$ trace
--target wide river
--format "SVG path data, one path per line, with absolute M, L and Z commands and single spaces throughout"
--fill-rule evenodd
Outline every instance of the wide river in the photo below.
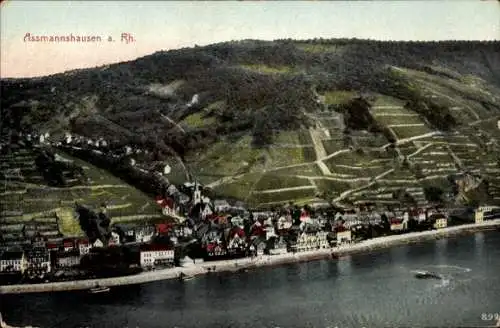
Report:
M 482 320 L 482 314 L 493 316 L 500 312 L 500 233 L 495 231 L 392 248 L 373 253 L 348 256 L 339 260 L 321 261 L 270 268 L 263 268 L 244 273 L 201 276 L 187 282 L 165 281 L 114 289 L 108 295 L 90 294 L 83 292 L 66 292 L 49 294 L 1 295 L 0 311 L 9 325 L 32 325 L 42 327 L 127 327 L 131 328 L 206 327 L 319 327 L 465 327 L 494 325 L 493 321 Z M 414 270 L 430 270 L 443 274 L 444 280 L 417 280 L 413 274 Z

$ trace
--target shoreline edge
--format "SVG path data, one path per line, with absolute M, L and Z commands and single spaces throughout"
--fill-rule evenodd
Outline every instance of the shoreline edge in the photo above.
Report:
M 362 241 L 358 243 L 343 245 L 337 247 L 294 253 L 289 253 L 278 255 L 265 255 L 252 258 L 246 258 L 230 260 L 204 262 L 187 266 L 156 270 L 128 276 L 45 283 L 33 284 L 4 285 L 0 287 L 0 294 L 16 294 L 84 290 L 92 289 L 97 284 L 108 287 L 139 284 L 163 280 L 176 279 L 182 273 L 189 276 L 195 276 L 209 273 L 224 272 L 233 272 L 241 270 L 311 261 L 360 253 L 411 243 L 416 243 L 430 240 L 450 237 L 488 230 L 493 230 L 500 227 L 500 219 L 474 224 L 468 224 L 441 229 L 419 232 L 414 232 L 397 235 L 379 237 Z

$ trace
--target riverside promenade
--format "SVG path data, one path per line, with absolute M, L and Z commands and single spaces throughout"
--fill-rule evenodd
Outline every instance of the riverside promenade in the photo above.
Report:
M 116 286 L 138 284 L 162 280 L 178 278 L 181 273 L 190 276 L 205 274 L 209 272 L 230 272 L 245 269 L 308 261 L 329 258 L 333 255 L 340 256 L 361 252 L 368 252 L 372 250 L 432 239 L 449 237 L 467 233 L 493 229 L 500 227 L 500 219 L 475 224 L 469 224 L 428 231 L 381 237 L 362 241 L 358 243 L 342 245 L 337 247 L 296 253 L 289 253 L 278 255 L 266 255 L 250 258 L 220 261 L 213 261 L 185 266 L 146 272 L 135 275 L 119 277 L 36 284 L 27 284 L 0 286 L 0 294 L 12 294 L 46 292 L 78 290 L 87 290 L 97 285 L 111 287 Z

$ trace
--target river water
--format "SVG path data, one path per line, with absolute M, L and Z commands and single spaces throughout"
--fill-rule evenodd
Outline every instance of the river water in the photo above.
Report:
M 373 253 L 348 256 L 338 260 L 320 261 L 269 268 L 262 268 L 244 273 L 200 276 L 188 282 L 166 281 L 116 288 L 106 295 L 71 292 L 49 294 L 1 295 L 0 310 L 8 324 L 15 325 L 33 325 L 41 327 L 127 327 L 131 328 L 204 327 L 319 327 L 465 327 L 493 325 L 493 321 L 482 321 L 481 313 L 492 315 L 500 313 L 500 233 L 495 231 L 392 248 Z M 418 280 L 413 277 L 413 270 L 430 270 L 443 274 L 444 280 Z

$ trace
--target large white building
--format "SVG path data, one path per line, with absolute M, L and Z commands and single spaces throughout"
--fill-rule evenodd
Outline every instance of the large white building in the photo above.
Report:
M 0 261 L 0 272 L 19 272 L 24 273 L 26 266 L 26 262 L 25 255 L 23 251 L 7 251 L 2 254 Z
M 328 232 L 322 231 L 312 233 L 310 232 L 304 232 L 299 235 L 296 246 L 297 246 L 297 251 L 305 251 L 314 250 L 320 248 L 328 248 L 329 244 L 327 238 Z
M 147 244 L 142 246 L 140 250 L 140 266 L 144 268 L 150 268 L 154 267 L 158 265 L 174 265 L 174 250 L 162 245 L 153 245 Z
M 337 241 L 337 245 L 343 244 L 346 243 L 351 243 L 352 241 L 352 235 L 351 230 L 346 230 L 344 231 L 340 231 L 336 233 Z

